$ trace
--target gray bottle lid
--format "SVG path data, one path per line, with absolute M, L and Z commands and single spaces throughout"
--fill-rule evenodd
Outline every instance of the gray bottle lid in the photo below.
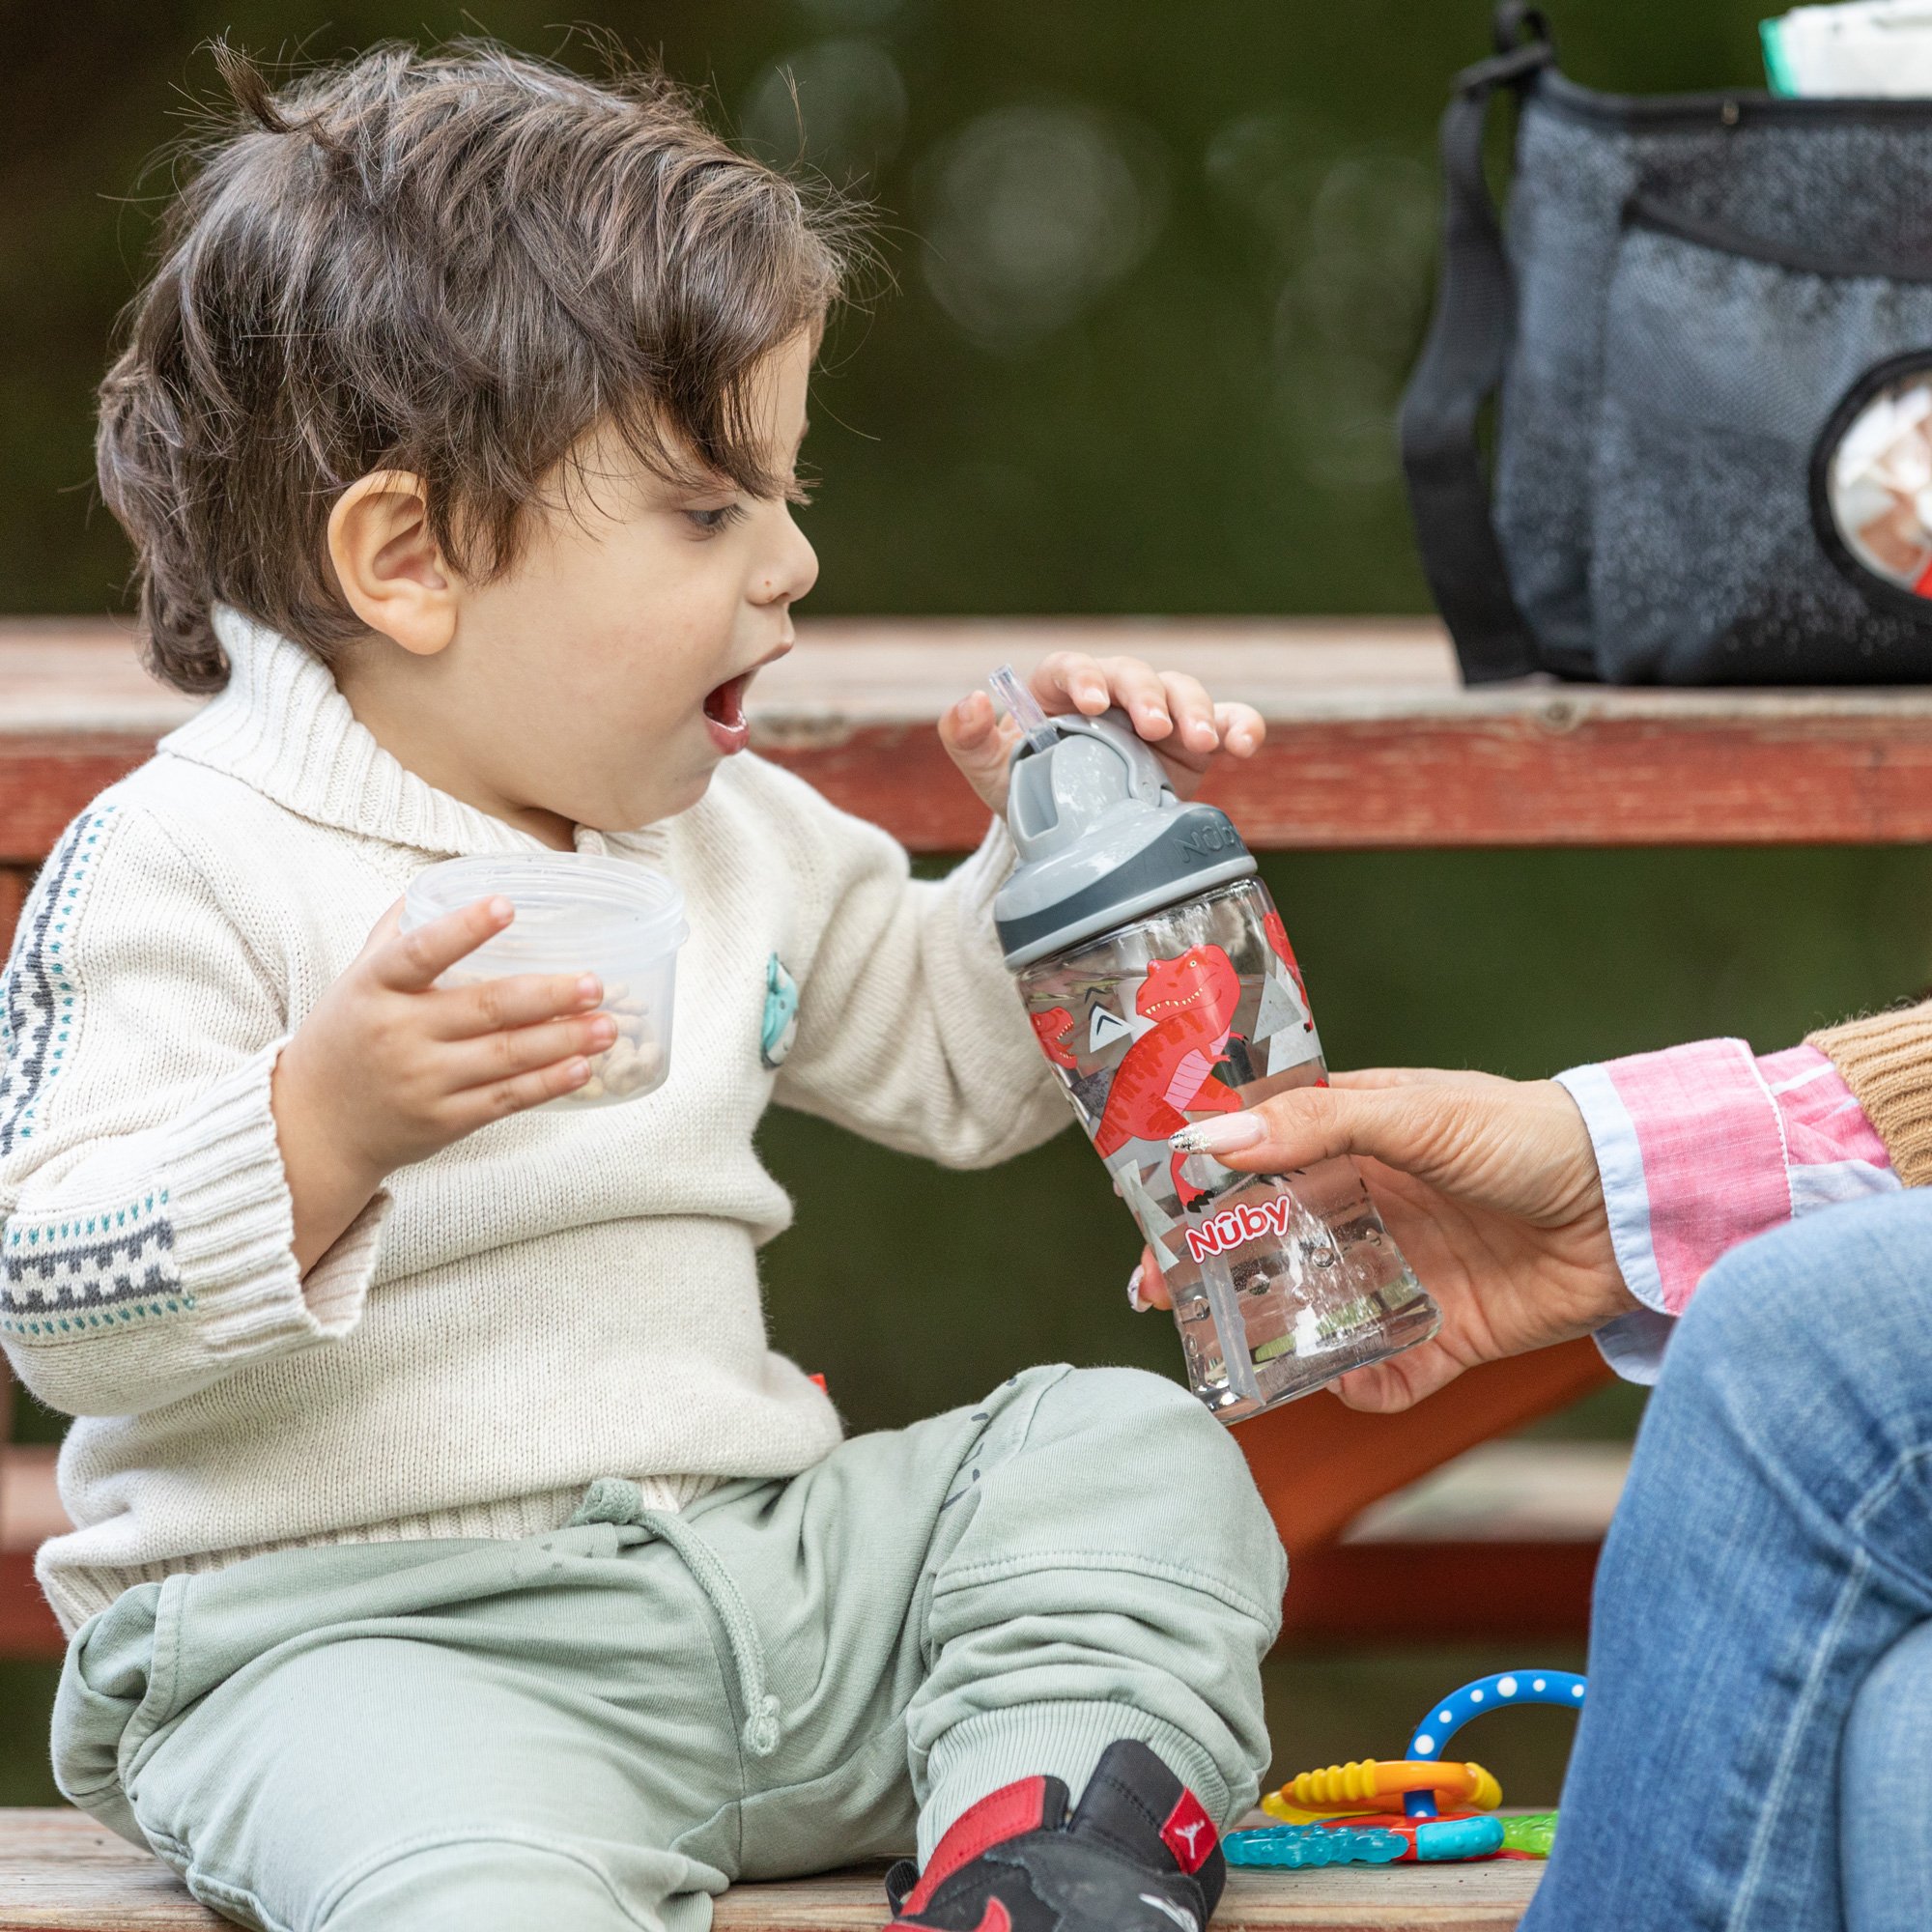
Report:
M 1151 750 L 1118 707 L 1094 719 L 1070 714 L 1049 720 L 1056 741 L 1038 749 L 1023 738 L 1011 763 L 1008 821 L 1020 860 L 994 901 L 995 923 L 1008 967 L 1014 970 L 1207 890 L 1256 873 L 1256 863 L 1226 815 L 1211 806 L 1179 801 Z

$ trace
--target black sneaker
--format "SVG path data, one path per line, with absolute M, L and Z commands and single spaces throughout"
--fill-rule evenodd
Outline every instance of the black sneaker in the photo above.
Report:
M 946 1833 L 922 1875 L 908 1860 L 895 1864 L 885 1880 L 895 1927 L 934 1928 L 936 1932 L 1203 1932 L 1224 1889 L 1226 1870 L 1215 1828 L 1202 1804 L 1151 1748 L 1136 1740 L 1121 1740 L 1107 1748 L 1069 1820 L 1066 1786 L 1056 1777 L 1032 1777 L 1008 1785 L 972 1806 Z

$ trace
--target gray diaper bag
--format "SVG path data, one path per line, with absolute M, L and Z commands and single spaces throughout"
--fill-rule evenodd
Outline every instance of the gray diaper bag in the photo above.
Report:
M 1405 472 L 1423 565 L 1471 684 L 1541 671 L 1625 684 L 1803 684 L 1932 680 L 1932 100 L 1781 99 L 1754 92 L 1634 99 L 1585 90 L 1561 74 L 1545 16 L 1515 3 L 1498 10 L 1495 55 L 1460 75 L 1442 128 L 1446 234 L 1436 310 L 1400 412 Z M 1499 221 L 1484 169 L 1485 123 L 1499 95 L 1518 102 L 1506 227 Z

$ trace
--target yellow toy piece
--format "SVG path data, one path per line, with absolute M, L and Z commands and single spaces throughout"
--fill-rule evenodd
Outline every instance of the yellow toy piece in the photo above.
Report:
M 1375 1813 L 1389 1810 L 1388 1800 L 1418 1791 L 1434 1791 L 1440 1806 L 1491 1811 L 1499 1805 L 1502 1793 L 1495 1777 L 1473 1762 L 1406 1760 L 1388 1761 L 1364 1760 L 1304 1773 L 1262 1799 L 1262 1807 L 1271 1816 L 1288 1824 L 1305 1824 L 1352 1813 Z

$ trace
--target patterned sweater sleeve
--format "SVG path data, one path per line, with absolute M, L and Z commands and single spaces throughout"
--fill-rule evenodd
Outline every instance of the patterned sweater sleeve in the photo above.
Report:
M 0 984 L 0 1340 L 16 1374 L 46 1404 L 72 1414 L 134 1414 L 179 1399 L 267 1354 L 328 1343 L 355 1326 L 390 1198 L 381 1192 L 302 1279 L 293 1253 L 293 1212 L 269 1097 L 273 1065 L 286 1037 L 284 1003 L 200 869 L 186 859 L 150 812 L 106 794 L 68 828 L 27 899 Z
M 801 869 L 815 886 L 823 923 L 801 984 L 797 1039 L 780 1070 L 773 1097 L 780 1103 L 829 1119 L 877 1142 L 959 1169 L 988 1167 L 1045 1141 L 1073 1118 L 1041 1054 L 1002 958 L 992 923 L 991 902 L 1016 856 L 1002 822 L 995 820 L 979 849 L 942 881 L 914 880 L 905 850 L 885 832 L 840 811 L 800 783 L 801 828 L 811 835 L 798 855 Z

